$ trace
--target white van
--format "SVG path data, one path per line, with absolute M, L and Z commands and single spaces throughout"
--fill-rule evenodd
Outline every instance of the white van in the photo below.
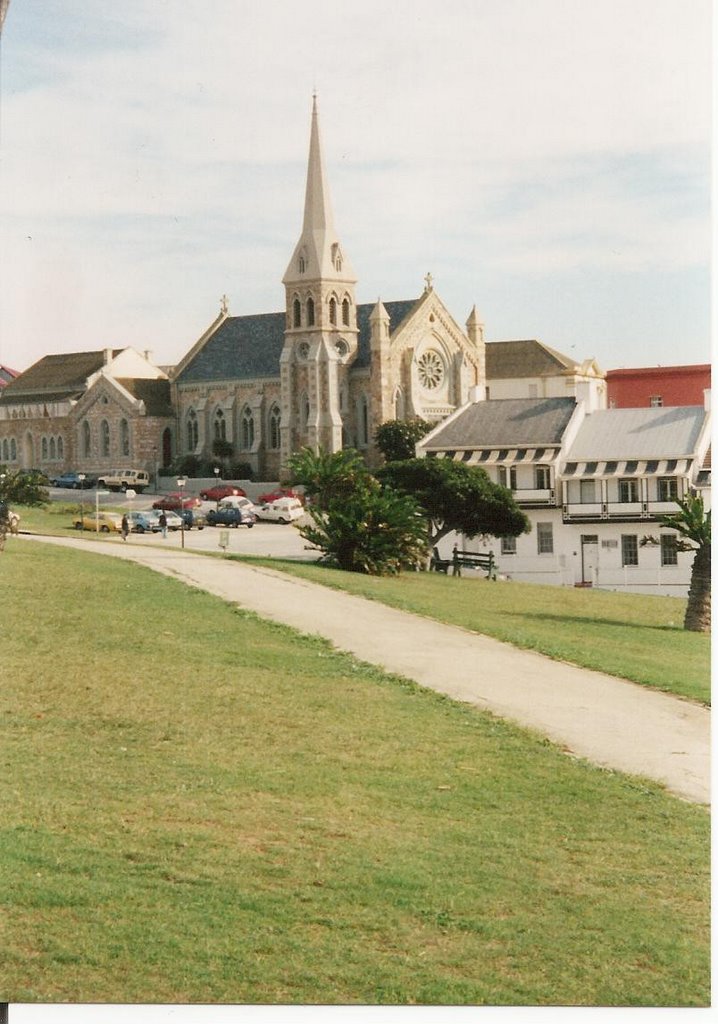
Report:
M 105 473 L 98 474 L 98 487 L 105 488 L 111 491 L 124 491 L 131 489 L 141 494 L 149 485 L 150 481 L 149 475 L 145 470 L 131 469 L 120 469 L 118 470 L 111 470 Z
M 304 514 L 304 509 L 300 501 L 295 498 L 284 497 L 278 499 L 273 502 L 255 506 L 255 513 L 259 519 L 284 523 L 289 523 L 301 518 Z

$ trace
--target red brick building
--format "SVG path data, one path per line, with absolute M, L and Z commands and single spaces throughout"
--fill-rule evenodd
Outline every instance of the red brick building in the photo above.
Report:
M 711 364 L 698 364 L 677 366 L 662 366 L 609 370 L 606 375 L 609 408 L 625 408 L 687 406 L 702 406 L 704 402 L 704 391 L 711 388 Z

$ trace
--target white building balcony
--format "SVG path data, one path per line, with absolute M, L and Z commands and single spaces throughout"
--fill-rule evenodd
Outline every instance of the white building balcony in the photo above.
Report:
M 527 505 L 536 506 L 555 506 L 557 503 L 555 490 L 552 488 L 517 488 L 512 490 L 513 498 L 519 506 Z

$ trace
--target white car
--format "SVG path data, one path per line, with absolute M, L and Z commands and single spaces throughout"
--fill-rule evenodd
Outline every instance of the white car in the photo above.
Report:
M 237 508 L 249 511 L 255 512 L 256 508 L 248 497 L 236 495 L 226 497 L 220 501 L 216 507 L 221 510 L 228 508 Z M 216 506 L 213 504 L 212 509 Z
M 269 503 L 254 506 L 254 510 L 258 519 L 273 521 L 281 523 L 289 523 L 303 517 L 304 513 L 304 509 L 301 503 L 298 499 L 284 497 Z

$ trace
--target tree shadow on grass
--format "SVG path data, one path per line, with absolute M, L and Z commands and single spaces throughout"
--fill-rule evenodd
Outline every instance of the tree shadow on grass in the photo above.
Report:
M 590 625 L 626 628 L 667 632 L 684 632 L 682 622 L 674 625 L 668 625 L 641 623 L 605 618 L 598 618 L 591 616 L 533 612 L 503 612 L 505 616 L 523 620 L 532 619 L 545 622 L 552 622 L 564 624 L 572 624 L 585 626 Z

